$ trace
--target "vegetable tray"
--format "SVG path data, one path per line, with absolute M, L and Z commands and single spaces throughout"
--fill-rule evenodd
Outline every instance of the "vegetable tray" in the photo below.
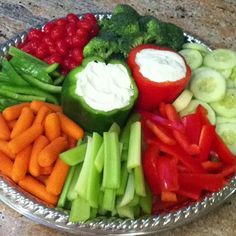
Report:
M 231 178 L 228 185 L 224 187 L 221 191 L 210 194 L 206 196 L 198 202 L 187 202 L 177 209 L 172 209 L 169 212 L 151 216 L 144 216 L 138 219 L 134 220 L 127 219 L 99 217 L 94 220 L 88 221 L 85 223 L 74 224 L 69 222 L 69 217 L 67 213 L 60 211 L 55 208 L 51 208 L 25 192 L 17 186 L 9 179 L 0 175 L 0 200 L 2 201 L 13 209 L 40 224 L 70 233 L 77 234 L 81 233 L 92 234 L 102 234 L 100 235 L 112 234 L 137 235 L 155 233 L 167 230 L 190 222 L 214 209 L 231 196 L 236 191 L 236 175 Z M 0 46 L 0 58 L 7 55 L 9 47 L 17 45 L 25 39 L 27 32 L 23 32 Z M 189 34 L 185 33 L 185 38 L 187 42 L 193 42 L 201 44 L 205 44 L 202 41 L 194 37 Z M 110 16 L 110 14 L 104 13 L 97 13 L 96 15 L 100 20 L 105 16 Z M 42 28 L 42 25 L 37 27 Z

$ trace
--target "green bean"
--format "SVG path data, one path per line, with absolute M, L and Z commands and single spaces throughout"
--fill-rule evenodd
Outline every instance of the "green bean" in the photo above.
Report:
M 61 76 L 54 80 L 53 84 L 56 85 L 62 84 L 65 78 L 65 76 L 61 75 Z

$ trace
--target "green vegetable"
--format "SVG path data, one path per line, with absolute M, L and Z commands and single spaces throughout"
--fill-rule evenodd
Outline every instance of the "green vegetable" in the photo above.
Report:
M 128 176 L 127 163 L 125 162 L 122 163 L 121 172 L 121 177 L 120 186 L 117 190 L 116 194 L 118 195 L 122 195 L 120 196 L 124 195 L 125 191 L 128 178 Z
M 60 76 L 52 82 L 54 83 L 52 84 L 57 85 L 61 85 L 65 79 L 65 76 L 62 75 Z
M 142 166 L 137 166 L 139 167 L 135 167 L 134 172 L 135 187 L 135 191 L 137 195 L 145 197 L 146 195 L 145 183 L 143 171 Z
M 134 81 L 126 64 L 122 63 L 119 61 L 112 61 L 111 64 L 119 64 L 124 65 L 124 68 L 126 68 L 130 79 L 133 92 L 133 96 L 131 97 L 128 105 L 122 108 L 109 111 L 96 110 L 90 107 L 85 101 L 83 97 L 77 95 L 75 91 L 76 89 L 76 84 L 78 79 L 78 74 L 84 70 L 89 62 L 96 61 L 102 62 L 101 59 L 89 58 L 84 60 L 81 66 L 71 71 L 67 77 L 63 85 L 61 100 L 62 104 L 63 112 L 69 117 L 75 121 L 79 124 L 86 130 L 89 132 L 95 131 L 101 133 L 108 130 L 112 123 L 116 122 L 118 125 L 122 126 L 126 120 L 130 112 L 134 105 L 138 95 L 138 91 Z
M 21 102 L 22 101 L 18 101 L 14 99 L 4 97 L 0 97 L 0 111 L 2 111 L 6 108 L 10 106 L 15 105 Z
M 103 209 L 109 211 L 113 211 L 115 208 L 116 192 L 116 190 L 115 189 L 111 189 L 108 188 L 104 189 L 103 201 L 102 206 Z
M 185 58 L 185 59 L 188 65 L 189 65 L 192 70 L 199 68 L 202 64 L 203 60 L 203 58 L 200 52 L 196 50 L 192 49 L 184 49 L 178 52 Z
M 77 146 L 64 152 L 60 154 L 60 159 L 64 161 L 67 164 L 71 166 L 77 165 L 78 164 L 82 162 L 83 162 L 85 156 L 87 145 L 88 144 L 84 143 L 82 144 Z
M 138 12 L 133 8 L 129 5 L 125 4 L 120 4 L 116 5 L 116 6 L 113 12 L 113 15 L 120 14 L 124 14 L 128 15 L 130 14 L 137 17 L 136 18 L 140 17 L 139 16 Z

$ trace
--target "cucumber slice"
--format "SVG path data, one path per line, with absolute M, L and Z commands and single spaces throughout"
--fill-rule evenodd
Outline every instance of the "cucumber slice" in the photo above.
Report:
M 216 131 L 221 137 L 225 143 L 234 155 L 236 155 L 236 123 L 222 123 L 218 125 L 217 124 Z
M 190 102 L 192 98 L 193 94 L 190 90 L 186 89 L 185 89 L 175 100 L 172 104 L 175 108 L 177 112 L 179 112 L 187 107 Z
M 206 66 L 216 69 L 229 69 L 235 66 L 236 66 L 236 55 L 232 50 L 226 49 L 216 49 L 205 56 L 203 64 Z
M 193 70 L 201 66 L 203 61 L 202 55 L 201 55 L 199 51 L 191 49 L 184 49 L 178 52 L 185 58 L 185 59 L 187 63 L 190 67 Z
M 215 110 L 215 112 L 221 116 L 226 117 L 230 117 L 228 118 L 235 117 L 236 115 L 236 89 L 228 89 L 227 88 L 226 93 L 223 99 L 217 102 L 214 102 L 210 104 L 213 109 Z
M 216 125 L 224 123 L 236 123 L 236 118 L 232 118 L 222 117 L 218 116 L 217 118 L 216 116 Z
M 196 43 L 186 43 L 182 45 L 182 48 L 185 49 L 191 49 L 196 50 L 200 52 L 208 53 L 210 52 L 209 47 L 208 49 L 205 45 Z
M 211 107 L 205 102 L 195 99 L 193 99 L 185 109 L 180 112 L 180 115 L 183 116 L 190 114 L 195 113 L 196 109 L 199 106 L 197 105 L 202 105 L 203 107 L 207 109 L 208 113 L 208 118 L 212 125 L 213 123 L 213 126 L 216 122 L 216 118 L 215 113 Z
M 202 71 L 204 71 L 204 70 L 209 68 L 210 67 L 202 66 L 194 70 L 192 70 L 192 73 L 191 78 Z
M 190 89 L 193 93 L 196 98 L 206 102 L 213 102 L 221 100 L 224 97 L 226 89 L 226 84 L 225 80 L 218 71 L 208 68 L 204 69 L 199 72 L 194 75 L 196 76 L 191 77 L 190 85 Z
M 232 72 L 229 79 L 232 81 L 234 81 L 234 87 L 236 87 L 236 65 L 232 70 Z
M 229 79 L 227 79 L 226 82 L 226 87 L 229 89 L 235 88 L 235 84 L 233 80 Z
M 232 72 L 232 68 L 228 69 L 219 69 L 216 71 L 220 72 L 221 75 L 226 79 L 228 79 L 230 76 Z

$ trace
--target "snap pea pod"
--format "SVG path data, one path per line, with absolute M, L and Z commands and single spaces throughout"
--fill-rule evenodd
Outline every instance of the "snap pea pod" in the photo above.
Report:
M 11 46 L 9 49 L 8 53 L 10 53 L 8 54 L 14 57 L 22 58 L 26 58 L 32 61 L 33 62 L 38 64 L 42 66 L 48 66 L 48 64 L 41 60 L 21 50 L 15 47 Z
M 62 84 L 65 78 L 65 76 L 61 75 L 61 76 L 54 80 L 53 83 L 54 85 L 58 85 Z
M 9 84 L 5 83 L 0 83 L 1 89 L 7 90 L 14 93 L 25 95 L 34 95 L 42 97 L 44 97 L 46 101 L 56 104 L 58 104 L 59 103 L 56 97 L 48 93 L 37 88 L 32 87 L 28 86 L 13 86 Z
M 54 72 L 59 66 L 59 64 L 58 63 L 54 63 L 49 65 L 45 68 L 45 70 L 48 74 Z
M 0 111 L 2 111 L 7 107 L 18 104 L 20 102 L 18 101 L 13 99 L 2 97 L 0 97 Z
M 6 73 L 2 72 L 0 72 L 0 80 L 9 80 L 9 78 Z
M 23 74 L 22 72 L 21 76 L 22 74 L 23 80 L 24 78 L 26 82 L 27 81 L 30 84 L 38 88 L 51 93 L 61 93 L 62 88 L 61 86 L 57 86 L 49 84 L 47 84 L 36 79 L 32 76 L 25 73 Z
M 10 79 L 12 83 L 12 84 L 21 85 L 26 85 L 28 84 L 17 72 L 8 61 L 7 59 L 3 59 L 2 62 L 2 69 L 5 74 L 6 72 L 6 74 Z
M 8 98 L 14 99 L 18 101 L 25 102 L 29 102 L 33 100 L 47 101 L 46 100 L 46 98 L 41 96 L 27 95 L 18 94 L 14 92 L 8 91 L 10 90 L 2 89 L 1 87 L 0 91 L 0 95 Z
M 51 84 L 53 83 L 52 79 L 48 74 L 46 71 L 46 67 L 44 66 L 42 66 L 36 63 L 34 63 L 29 59 L 17 57 L 13 57 L 10 61 L 11 65 L 16 69 L 24 73 L 31 75 L 37 79 L 45 83 Z

